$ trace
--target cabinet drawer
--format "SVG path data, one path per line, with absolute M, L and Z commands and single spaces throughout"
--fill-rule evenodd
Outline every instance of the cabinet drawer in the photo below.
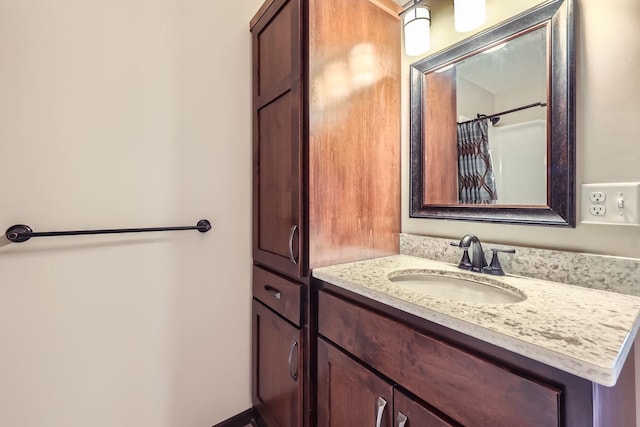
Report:
M 253 266 L 253 296 L 298 326 L 301 324 L 301 285 L 297 284 L 260 268 Z
M 447 343 L 421 333 L 399 322 L 343 300 L 323 291 L 319 293 L 318 326 L 319 333 L 450 417 L 466 426 L 543 427 L 559 425 L 561 393 L 559 389 L 524 377 L 492 362 Z

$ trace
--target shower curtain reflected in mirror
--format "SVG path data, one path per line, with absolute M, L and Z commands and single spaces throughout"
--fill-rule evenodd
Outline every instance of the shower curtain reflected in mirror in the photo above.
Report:
M 460 204 L 494 204 L 497 200 L 497 194 L 488 138 L 488 119 L 484 118 L 457 124 L 458 160 L 458 188 L 459 192 L 458 199 Z

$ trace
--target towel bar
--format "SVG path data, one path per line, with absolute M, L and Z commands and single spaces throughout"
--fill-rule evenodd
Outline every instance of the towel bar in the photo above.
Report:
M 5 235 L 9 241 L 16 243 L 24 242 L 33 237 L 66 236 L 75 235 L 111 234 L 128 233 L 147 232 L 170 231 L 195 230 L 204 233 L 211 229 L 211 223 L 206 219 L 200 219 L 195 226 L 160 227 L 146 228 L 107 229 L 97 230 L 56 231 L 46 232 L 34 232 L 29 226 L 20 224 L 9 227 L 6 232 Z

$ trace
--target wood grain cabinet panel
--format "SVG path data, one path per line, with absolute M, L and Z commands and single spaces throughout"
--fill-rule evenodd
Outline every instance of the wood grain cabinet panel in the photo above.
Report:
M 296 280 L 307 281 L 312 268 L 338 263 L 398 253 L 400 224 L 400 33 L 399 6 L 390 0 L 268 0 L 252 22 L 253 52 L 253 133 L 253 168 L 254 262 Z
M 320 266 L 399 253 L 400 222 L 400 6 L 390 0 L 266 0 L 251 21 L 253 93 L 252 123 L 253 127 L 253 224 L 254 296 L 275 311 L 260 312 L 274 322 L 268 329 L 259 314 L 254 325 L 254 403 L 269 427 L 286 425 L 284 419 L 300 421 L 297 427 L 315 425 L 315 379 L 311 372 L 315 357 L 315 308 L 307 290 L 312 269 Z M 283 328 L 288 321 L 299 327 L 306 345 L 300 347 L 301 371 L 298 384 L 303 392 L 303 408 L 289 417 L 285 414 L 293 404 L 278 394 L 288 381 L 286 369 L 278 369 L 269 373 L 259 367 L 282 358 L 282 346 L 269 344 L 262 336 L 285 342 Z
M 318 330 L 320 334 L 411 392 L 453 419 L 467 426 L 518 427 L 554 427 L 559 425 L 561 390 L 545 383 L 528 379 L 494 363 L 417 331 L 393 320 L 324 292 L 320 292 L 318 300 Z
M 345 426 L 418 427 L 458 427 L 458 424 L 452 424 L 412 398 L 400 389 L 353 359 L 331 344 L 320 338 L 318 344 L 318 426 L 330 426 L 341 427 Z
M 287 1 L 274 5 L 278 12 L 270 19 L 269 23 L 256 32 L 257 67 L 260 71 L 256 83 L 256 94 L 259 100 L 271 100 L 291 89 L 295 70 L 294 66 L 297 60 L 291 54 L 297 52 L 295 37 L 297 31 L 295 15 L 299 12 L 299 2 L 293 1 Z
M 301 330 L 293 326 L 259 302 L 254 299 L 253 306 L 253 351 L 258 357 L 253 358 L 253 375 L 254 379 L 253 398 L 253 403 L 269 426 L 278 427 L 302 427 L 303 406 L 302 369 L 302 360 L 301 353 L 303 346 L 303 335 Z
M 304 235 L 303 191 L 304 183 L 302 179 L 303 161 L 303 145 L 302 30 L 301 0 L 277 0 L 271 3 L 252 28 L 253 52 L 253 251 L 254 261 L 295 279 L 302 279 L 305 273 L 306 254 L 301 248 L 300 242 Z
M 367 426 L 378 427 L 391 427 L 393 420 L 393 386 L 358 363 L 324 340 L 320 339 L 318 343 L 318 426 L 327 427 Z
M 253 266 L 253 296 L 299 327 L 302 322 L 301 318 L 302 314 L 301 306 L 302 302 L 302 285 L 283 278 L 275 274 L 261 268 Z
M 295 173 L 295 160 L 293 156 L 293 143 L 291 139 L 292 128 L 291 105 L 291 93 L 287 93 L 265 106 L 258 112 L 259 130 L 259 136 L 261 144 L 259 155 L 260 179 L 258 191 L 257 209 L 260 213 L 257 240 L 257 247 L 261 250 L 287 260 L 291 256 L 288 237 L 292 226 L 298 223 L 298 218 L 293 208 L 295 187 L 291 185 L 291 178 Z
M 410 397 L 399 389 L 394 389 L 394 413 L 395 425 L 398 427 L 458 427 L 460 424 L 452 423 L 446 420 L 441 416 L 436 414 L 425 406 Z
M 424 156 L 424 199 L 425 203 L 436 205 L 447 204 L 458 204 L 459 195 L 458 184 L 458 152 L 457 131 L 456 72 L 455 67 L 445 71 L 436 73 L 429 73 L 424 76 L 425 98 L 430 100 L 424 107 L 424 124 L 436 124 L 438 125 L 426 128 L 423 135 L 425 151 Z

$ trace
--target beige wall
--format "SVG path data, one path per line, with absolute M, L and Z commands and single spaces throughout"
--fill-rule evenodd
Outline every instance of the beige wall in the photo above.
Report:
M 206 234 L 191 232 L 36 239 L 22 244 L 11 244 L 0 238 L 0 425 L 26 427 L 71 427 L 210 426 L 250 407 L 250 324 L 251 62 L 248 22 L 261 2 L 256 0 L 214 1 L 192 0 L 56 0 L 24 1 L 0 0 L 0 227 L 25 222 L 38 231 L 48 230 L 194 224 L 203 216 L 213 221 L 213 230 Z
M 577 185 L 598 182 L 640 181 L 640 141 L 637 135 L 637 125 L 640 121 L 640 34 L 637 30 L 637 24 L 640 20 L 640 3 L 636 0 L 619 0 L 614 3 L 604 0 L 577 0 L 576 5 L 577 51 Z M 575 229 L 490 224 L 460 221 L 444 221 L 409 218 L 408 181 L 409 177 L 408 162 L 409 149 L 408 134 L 409 107 L 408 99 L 409 65 L 420 58 L 403 56 L 403 134 L 402 138 L 403 156 L 403 196 L 402 201 L 403 217 L 402 232 L 454 238 L 471 232 L 478 235 L 482 240 L 538 247 L 634 257 L 640 257 L 640 227 L 579 224 Z M 452 6 L 447 1 L 442 9 L 434 9 L 431 54 L 469 35 L 453 33 Z M 534 1 L 487 0 L 488 27 L 539 2 Z

